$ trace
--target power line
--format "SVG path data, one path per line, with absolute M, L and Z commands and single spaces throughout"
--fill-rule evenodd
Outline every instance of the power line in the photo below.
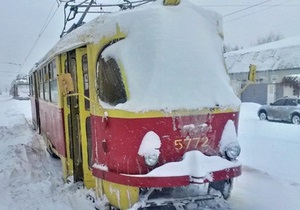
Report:
M 18 63 L 10 62 L 0 62 L 1 64 L 5 64 L 17 66 L 21 67 L 22 65 Z
M 249 16 L 262 11 L 274 8 L 275 7 L 277 7 L 281 5 L 289 2 L 293 1 L 295 0 L 290 0 L 276 5 L 271 6 L 267 8 L 263 9 L 250 13 L 246 15 L 244 15 L 240 17 L 227 21 L 224 22 L 224 24 L 227 23 L 232 22 L 239 19 Z
M 263 4 L 269 2 L 273 0 L 268 0 L 254 5 L 252 5 L 250 6 L 237 11 L 227 14 L 222 17 L 224 17 L 235 14 L 242 11 L 255 7 Z
M 55 4 L 58 2 L 54 3 L 47 17 L 43 26 L 42 27 L 40 34 L 44 32 L 44 31 L 47 27 L 49 23 L 53 17 L 53 14 L 51 18 L 50 17 L 51 14 L 55 6 Z M 56 10 L 54 13 L 55 15 Z M 59 6 L 58 4 L 58 6 L 57 9 Z M 49 18 L 49 22 L 48 20 Z
M 37 37 L 37 38 L 34 43 L 28 54 L 26 56 L 23 63 L 22 63 L 21 67 L 19 71 L 21 71 L 22 68 L 26 62 L 28 58 L 29 57 L 36 46 L 42 35 L 48 26 L 51 21 L 58 10 L 60 6 L 60 3 L 54 12 L 50 18 L 50 16 L 52 12 L 54 7 L 57 3 L 56 0 L 52 7 L 41 30 Z

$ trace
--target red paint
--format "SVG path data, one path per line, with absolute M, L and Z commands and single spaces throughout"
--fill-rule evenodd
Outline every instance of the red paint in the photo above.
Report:
M 64 132 L 63 109 L 59 108 L 54 104 L 41 100 L 39 102 L 40 119 L 41 123 L 41 130 L 44 135 L 46 135 L 60 155 L 66 157 L 66 147 L 64 133 Z
M 108 166 L 109 172 L 101 172 L 97 169 L 93 169 L 94 175 L 101 178 L 110 179 L 113 181 L 120 178 L 123 184 L 127 183 L 125 178 L 117 177 L 119 173 L 130 174 L 145 174 L 152 170 L 144 163 L 144 158 L 138 155 L 139 147 L 143 138 L 147 132 L 152 131 L 159 135 L 162 143 L 160 150 L 160 158 L 156 167 L 160 166 L 168 162 L 180 161 L 184 153 L 191 150 L 198 150 L 207 155 L 219 155 L 219 143 L 224 127 L 228 120 L 233 120 L 237 127 L 238 113 L 225 113 L 209 115 L 187 116 L 155 118 L 128 119 L 124 118 L 114 118 L 110 117 L 106 120 L 102 120 L 102 117 L 95 116 L 91 116 L 94 162 Z M 215 180 L 221 180 L 225 177 L 227 179 L 240 175 L 240 168 L 238 167 L 233 174 L 228 170 L 224 170 L 220 172 L 216 172 Z M 188 127 L 192 124 L 201 127 L 201 125 L 207 125 L 209 129 L 196 129 L 192 129 L 189 133 L 188 129 L 183 129 L 184 125 Z M 196 140 L 191 142 L 189 148 L 185 148 L 188 146 L 187 141 L 182 141 L 188 136 Z M 197 139 L 207 139 L 207 144 L 203 147 L 201 142 L 197 144 Z M 182 143 L 184 147 L 180 149 L 181 146 L 177 144 L 175 140 Z M 183 181 L 187 178 L 177 178 Z M 103 148 L 104 141 L 107 148 Z M 167 180 L 172 178 L 168 177 Z

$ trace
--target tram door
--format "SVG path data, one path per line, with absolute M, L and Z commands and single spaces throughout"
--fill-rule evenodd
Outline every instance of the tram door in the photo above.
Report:
M 77 67 L 76 58 L 76 51 L 74 50 L 70 51 L 66 54 L 66 57 L 61 57 L 64 61 L 64 73 L 69 73 L 71 76 L 73 81 L 74 89 L 71 93 L 70 91 L 65 98 L 64 108 L 65 106 L 65 119 L 66 137 L 66 141 L 67 155 L 70 160 L 68 162 L 68 172 L 73 171 L 73 174 L 68 174 L 73 176 L 74 182 L 83 181 L 83 177 L 82 150 L 80 130 L 79 100 L 77 93 L 78 93 Z
M 87 52 L 86 47 L 82 47 L 62 55 L 61 56 L 62 69 L 64 74 L 70 74 L 73 81 L 73 91 L 68 93 L 64 99 L 64 115 L 66 135 L 67 161 L 67 167 L 68 175 L 73 175 L 74 182 L 83 181 L 86 187 L 90 188 L 94 187 L 94 182 L 91 170 L 91 148 L 90 111 L 89 91 L 88 68 Z

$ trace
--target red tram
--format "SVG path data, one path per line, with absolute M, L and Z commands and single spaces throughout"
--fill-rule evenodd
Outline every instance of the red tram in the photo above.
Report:
M 207 189 L 206 193 L 196 196 L 207 196 L 211 188 L 219 190 L 225 198 L 229 197 L 233 179 L 241 174 L 241 165 L 237 159 L 240 152 L 240 147 L 237 141 L 237 128 L 239 112 L 239 101 L 232 90 L 225 66 L 222 51 L 222 37 L 221 18 L 214 13 L 206 11 L 187 1 L 182 2 L 178 0 L 168 1 L 155 2 L 143 7 L 99 17 L 64 36 L 30 72 L 30 91 L 34 126 L 44 137 L 51 153 L 61 158 L 65 182 L 72 177 L 74 182 L 83 181 L 86 187 L 95 189 L 100 199 L 106 197 L 111 205 L 121 209 L 128 209 L 146 195 L 150 198 L 155 189 L 174 189 L 191 186 L 202 186 Z

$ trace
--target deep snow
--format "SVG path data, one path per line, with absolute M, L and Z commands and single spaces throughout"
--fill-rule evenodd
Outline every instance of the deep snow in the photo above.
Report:
M 0 193 L 0 210 L 54 210 L 93 210 L 93 204 L 87 197 L 92 191 L 84 189 L 79 184 L 63 184 L 62 175 L 59 161 L 51 158 L 46 152 L 44 143 L 36 132 L 32 131 L 29 125 L 31 117 L 30 101 L 13 100 L 9 95 L 0 95 Z M 260 121 L 256 114 L 259 105 L 251 103 L 242 104 L 239 126 L 239 142 L 242 148 L 242 152 L 239 159 L 243 164 L 243 174 L 234 181 L 234 186 L 231 198 L 227 203 L 223 203 L 218 209 L 229 208 L 234 210 L 271 209 L 300 209 L 300 127 L 296 125 L 283 123 Z M 211 209 L 204 207 L 200 209 Z

